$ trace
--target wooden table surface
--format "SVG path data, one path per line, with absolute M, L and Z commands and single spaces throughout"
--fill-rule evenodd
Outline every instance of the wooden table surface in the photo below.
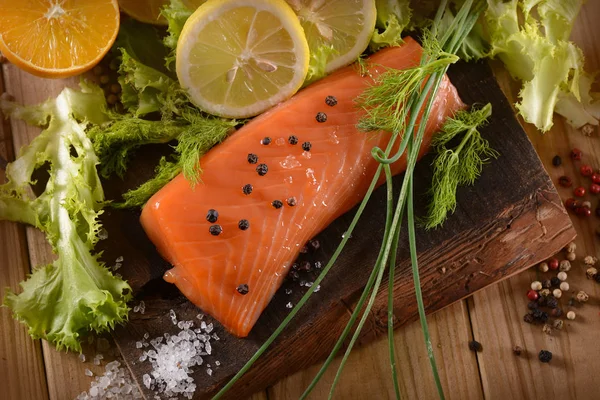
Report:
M 560 399 L 600 399 L 600 347 L 597 340 L 600 327 L 600 285 L 586 279 L 583 258 L 587 255 L 600 256 L 600 246 L 594 233 L 600 222 L 595 216 L 585 220 L 573 217 L 577 233 L 577 258 L 569 274 L 570 292 L 585 290 L 590 296 L 590 301 L 584 305 L 567 306 L 571 293 L 563 297 L 564 311 L 575 310 L 578 318 L 566 322 L 565 328 L 550 335 L 543 333 L 540 325 L 530 325 L 523 322 L 527 301 L 525 294 L 532 281 L 544 277 L 534 268 L 492 286 L 429 317 L 432 340 L 446 397 L 450 399 Z M 90 361 L 98 351 L 96 344 L 83 347 L 88 360 L 82 364 L 77 354 L 58 352 L 44 341 L 30 339 L 24 327 L 13 320 L 8 309 L 3 307 L 0 311 L 0 400 L 72 399 L 89 388 L 91 379 L 83 373 L 86 368 L 101 374 L 110 352 L 102 349 L 105 359 L 99 367 Z M 577 147 L 584 151 L 584 162 L 600 169 L 600 135 L 597 130 L 590 138 L 571 128 L 558 115 L 552 130 L 544 135 L 525 123 L 525 128 L 553 180 L 564 174 L 573 177 L 576 184 L 580 179 L 578 170 L 568 157 L 571 148 Z M 0 298 L 4 297 L 6 286 L 16 290 L 32 266 L 48 263 L 52 255 L 43 235 L 35 229 L 0 221 Z M 388 362 L 387 342 L 383 340 L 354 350 L 336 392 L 339 399 L 393 398 Z M 419 322 L 397 329 L 395 337 L 402 398 L 436 398 L 436 393 L 427 358 Z M 0 92 L 8 91 L 20 102 L 32 104 L 56 95 L 66 83 L 34 78 L 5 63 L 0 78 Z M 600 31 L 597 20 L 600 16 L 600 0 L 590 0 L 584 7 L 575 25 L 572 38 L 585 51 L 587 71 L 600 70 Z M 0 122 L 0 156 L 11 161 L 19 148 L 30 141 L 40 131 L 17 121 Z M 257 399 L 297 399 L 319 368 L 315 366 L 285 379 L 253 397 Z M 507 96 L 513 100 L 518 87 L 498 64 L 494 64 L 496 74 Z M 325 399 L 336 370 L 335 365 L 325 375 L 310 398 Z M 542 364 L 536 357 L 541 349 L 550 350 L 554 355 L 551 364 Z M 478 353 L 469 352 L 467 344 L 472 338 L 482 343 L 483 350 Z M 563 165 L 555 168 L 550 161 L 556 153 L 563 157 Z M 525 354 L 517 358 L 512 350 L 516 344 L 525 349 Z M 564 199 L 571 196 L 568 189 L 558 188 Z M 590 196 L 594 209 L 599 201 Z M 0 182 L 5 178 L 0 165 Z

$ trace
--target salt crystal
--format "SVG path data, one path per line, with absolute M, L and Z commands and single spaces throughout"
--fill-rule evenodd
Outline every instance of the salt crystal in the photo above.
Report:
M 152 379 L 151 378 L 148 374 L 144 374 L 143 377 L 143 382 L 147 389 L 148 388 L 149 390 L 151 383 Z
M 291 302 L 289 302 L 286 304 L 286 308 L 290 309 L 294 307 L 293 306 Z
M 90 377 L 93 376 L 93 372 L 90 370 L 86 368 L 84 371 L 85 375 Z
M 212 369 L 208 368 L 207 367 L 206 373 L 210 376 L 212 376 L 212 371 L 213 373 Z
M 318 292 L 319 290 L 320 292 L 321 286 L 319 285 L 318 284 L 314 290 L 314 293 Z
M 139 349 L 143 347 L 141 346 L 143 346 L 141 341 L 137 341 L 136 344 L 136 348 Z
M 123 256 L 120 256 L 116 258 L 115 261 L 116 262 L 118 263 L 123 262 L 124 258 Z
M 218 361 L 215 361 L 215 365 L 218 366 L 222 365 L 221 364 L 220 361 L 216 360 Z
M 285 289 L 285 294 L 290 295 L 292 293 L 292 289 Z
M 209 323 L 206 327 L 205 331 L 207 332 L 205 333 L 211 333 L 214 328 L 213 323 Z
M 100 228 L 97 235 L 99 240 L 104 240 L 108 238 L 108 233 L 106 229 L 104 228 Z
M 195 317 L 199 320 L 201 320 L 205 317 L 204 316 L 203 314 L 199 314 Z
M 149 333 L 146 332 L 143 336 L 144 339 L 149 339 Z
M 79 360 L 82 362 L 85 362 L 86 361 L 86 357 L 85 354 L 81 353 L 79 356 Z
M 206 330 L 207 326 L 206 322 L 202 321 L 200 327 L 202 330 Z
M 135 313 L 139 312 L 139 308 L 140 310 L 139 306 L 134 306 L 133 311 Z
M 114 270 L 112 271 L 116 271 L 122 267 L 122 263 L 118 262 L 116 262 L 112 269 Z

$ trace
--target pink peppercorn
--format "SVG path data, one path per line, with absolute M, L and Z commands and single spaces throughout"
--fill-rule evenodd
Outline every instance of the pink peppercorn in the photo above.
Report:
M 527 293 L 527 295 L 528 299 L 532 301 L 536 301 L 539 297 L 539 295 L 537 291 L 533 290 L 529 290 Z
M 592 176 L 593 172 L 592 166 L 585 164 L 580 167 L 580 171 L 581 175 L 585 177 L 588 177 Z
M 555 258 L 553 258 L 548 261 L 549 268 L 552 270 L 557 270 L 559 267 L 559 260 Z
M 578 186 L 580 187 L 575 188 L 573 192 L 573 194 L 577 197 L 583 197 L 586 193 L 586 189 L 582 186 Z

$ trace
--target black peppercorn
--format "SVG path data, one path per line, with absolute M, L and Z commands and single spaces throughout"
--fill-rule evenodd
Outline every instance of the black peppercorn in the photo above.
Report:
M 534 301 L 530 301 L 527 306 L 529 310 L 537 309 L 538 307 L 538 303 Z
M 531 313 L 527 313 L 523 318 L 524 322 L 528 323 L 532 323 L 534 322 L 534 318 L 532 314 Z
M 279 200 L 275 200 L 271 203 L 274 208 L 277 209 L 281 208 L 283 205 L 283 203 Z
M 326 114 L 322 112 L 318 112 L 315 118 L 316 118 L 317 122 L 322 123 L 326 122 L 327 120 L 327 116 Z
M 546 280 L 542 281 L 542 288 L 548 289 L 551 288 L 551 280 Z
M 250 184 L 245 184 L 242 189 L 244 194 L 247 195 L 251 194 L 253 189 L 253 186 Z
M 541 362 L 546 363 L 550 362 L 552 358 L 552 353 L 549 351 L 545 350 L 541 350 L 539 353 L 538 357 Z
M 600 283 L 600 273 L 599 273 L 595 275 L 594 280 L 598 283 Z
M 316 239 L 312 239 L 308 241 L 310 242 L 308 243 L 311 248 L 316 251 L 317 250 L 320 248 L 320 244 L 319 240 Z
M 471 351 L 480 352 L 482 349 L 482 345 L 478 342 L 474 340 L 469 342 L 468 346 Z
M 551 280 L 551 284 L 554 288 L 555 287 L 559 286 L 561 282 L 559 278 L 557 277 L 552 277 Z
M 266 137 L 261 140 L 261 144 L 265 145 L 269 145 L 271 143 L 271 139 L 270 137 Z
M 561 176 L 558 181 L 559 185 L 563 187 L 571 187 L 572 185 L 572 181 L 570 177 L 566 176 Z
M 259 176 L 263 176 L 267 174 L 268 170 L 268 166 L 265 164 L 259 164 L 256 168 L 256 170 Z
M 218 219 L 218 212 L 214 209 L 209 209 L 206 218 L 206 220 L 211 223 L 215 223 Z
M 293 197 L 287 199 L 287 203 L 288 205 L 293 207 L 294 206 L 297 204 L 296 199 Z
M 557 167 L 561 165 L 562 164 L 562 160 L 560 156 L 559 155 L 555 155 L 552 160 L 552 164 Z
M 536 309 L 532 311 L 532 315 L 534 319 L 535 320 L 542 323 L 548 322 L 547 321 L 549 317 L 547 313 L 538 309 Z
M 288 142 L 292 145 L 296 145 L 298 142 L 298 137 L 294 135 L 292 135 L 288 137 Z
M 211 225 L 209 229 L 209 231 L 211 235 L 216 236 L 220 235 L 222 232 L 222 227 L 219 225 Z
M 245 219 L 243 219 L 238 222 L 238 226 L 240 230 L 247 230 L 249 227 L 249 221 Z
M 250 153 L 249 153 L 247 157 L 247 161 L 251 164 L 256 164 L 258 161 L 258 156 L 256 154 Z
M 558 299 L 552 296 L 549 296 L 546 303 L 547 307 L 554 309 L 554 308 L 558 307 Z
M 562 316 L 563 312 L 561 308 L 556 307 L 551 310 L 551 315 L 556 318 Z
M 337 101 L 336 97 L 330 95 L 325 98 L 325 103 L 329 106 L 333 107 L 333 106 L 337 105 Z
M 312 144 L 309 142 L 304 142 L 302 145 L 302 149 L 305 151 L 309 151 L 311 150 Z
M 240 284 L 236 289 L 240 294 L 245 295 L 249 292 L 249 288 L 247 284 Z
M 546 301 L 547 301 L 545 296 L 541 296 L 537 299 L 537 303 L 539 307 L 545 307 L 546 305 Z

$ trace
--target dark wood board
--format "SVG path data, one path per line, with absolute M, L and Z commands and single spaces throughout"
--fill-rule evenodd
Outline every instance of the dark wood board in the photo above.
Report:
M 419 229 L 417 235 L 422 287 L 427 313 L 436 311 L 491 284 L 506 278 L 554 254 L 575 236 L 575 231 L 557 193 L 513 111 L 497 84 L 487 64 L 460 63 L 451 68 L 449 75 L 466 104 L 492 102 L 494 115 L 482 134 L 501 155 L 485 167 L 475 186 L 459 189 L 457 210 L 440 229 L 429 232 Z M 381 189 L 375 193 L 346 249 L 317 292 L 269 350 L 230 392 L 230 398 L 243 398 L 292 373 L 323 359 L 329 352 L 344 326 L 373 266 L 383 233 L 385 194 Z M 128 268 L 123 268 L 124 277 L 129 280 L 136 296 L 135 304 L 144 299 L 146 314 L 132 313 L 128 324 L 117 329 L 114 337 L 128 366 L 139 383 L 151 367 L 147 362 L 137 362 L 143 351 L 134 345 L 148 332 L 150 338 L 177 331 L 169 317 L 169 310 L 174 309 L 179 319 L 192 320 L 202 312 L 181 296 L 175 287 L 162 281 L 162 275 L 169 266 L 156 252 L 139 225 L 137 213 L 112 210 L 106 213 L 103 220 L 110 237 L 101 244 L 107 261 L 123 255 Z M 213 376 L 208 375 L 204 367 L 197 367 L 193 375 L 197 388 L 194 398 L 208 398 L 244 365 L 288 313 L 287 302 L 295 304 L 306 290 L 297 282 L 287 281 L 277 293 L 247 338 L 241 339 L 229 335 L 216 323 L 216 332 L 221 339 L 213 344 L 213 354 L 204 361 L 213 364 Z M 400 326 L 418 318 L 405 229 L 399 249 L 394 293 L 396 325 Z M 156 147 L 140 153 L 130 175 L 123 181 L 110 181 L 106 185 L 109 197 L 149 175 L 161 149 Z M 337 220 L 318 236 L 322 247 L 309 257 L 324 262 L 328 260 L 353 216 L 352 211 Z M 362 344 L 386 335 L 386 285 L 385 282 L 361 337 Z M 427 200 L 425 194 L 431 178 L 431 156 L 426 156 L 418 165 L 415 173 L 418 213 L 422 214 Z M 394 184 L 398 191 L 402 177 L 397 176 Z M 215 360 L 220 360 L 221 367 L 214 367 Z M 301 277 L 310 282 L 314 275 Z M 150 391 L 145 391 L 148 398 L 154 397 Z

